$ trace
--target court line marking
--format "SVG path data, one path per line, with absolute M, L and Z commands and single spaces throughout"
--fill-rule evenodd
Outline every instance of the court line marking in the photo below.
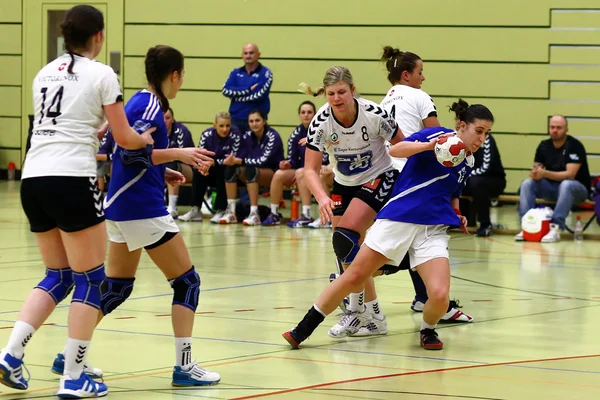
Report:
M 510 362 L 503 362 L 487 364 L 470 365 L 453 367 L 432 369 L 419 371 L 413 371 L 382 375 L 363 377 L 337 381 L 334 381 L 277 391 L 247 396 L 236 397 L 229 400 L 242 400 L 266 397 L 326 387 L 336 385 L 391 378 L 412 375 L 419 375 L 433 373 L 453 371 L 488 367 L 522 364 L 529 363 L 555 361 L 589 358 L 600 357 L 600 354 L 593 355 L 571 356 L 566 357 L 529 360 L 516 361 Z

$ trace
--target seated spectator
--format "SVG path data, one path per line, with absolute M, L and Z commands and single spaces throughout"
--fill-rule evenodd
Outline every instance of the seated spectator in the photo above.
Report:
M 315 105 L 309 101 L 304 101 L 299 108 L 299 115 L 302 123 L 297 127 L 291 135 L 288 141 L 288 159 L 280 162 L 279 169 L 274 175 L 270 185 L 271 205 L 271 213 L 262 224 L 266 226 L 270 226 L 279 225 L 281 221 L 281 214 L 279 214 L 279 207 L 282 197 L 284 186 L 290 187 L 297 186 L 300 195 L 302 204 L 302 210 L 301 217 L 288 223 L 288 226 L 298 228 L 303 227 L 314 221 L 311 217 L 311 211 L 312 195 L 304 183 L 300 184 L 298 178 L 302 179 L 303 174 L 305 147 L 305 141 L 309 125 L 316 112 Z
M 185 125 L 179 123 L 174 120 L 174 111 L 170 108 L 164 115 L 164 119 L 169 137 L 169 141 L 168 148 L 180 148 L 195 147 L 194 141 L 190 132 Z M 179 192 L 179 187 L 175 186 L 167 185 L 168 189 L 168 211 L 172 217 L 176 219 L 178 215 L 177 208 L 177 204 Z M 191 166 L 177 161 L 167 163 L 167 167 L 182 173 L 186 179 L 186 183 L 191 183 L 194 175 L 192 171 L 195 170 Z
M 112 134 L 112 133 L 109 129 L 104 135 L 101 140 L 99 149 L 96 155 L 97 165 L 98 188 L 103 193 L 106 186 L 106 177 L 110 175 L 111 161 L 112 154 L 115 143 Z
M 224 214 L 227 207 L 227 200 L 225 184 L 225 167 L 224 162 L 229 154 L 238 154 L 242 136 L 238 131 L 232 131 L 232 123 L 230 114 L 227 112 L 218 112 L 215 117 L 214 126 L 204 131 L 200 139 L 199 147 L 206 149 L 215 153 L 214 159 L 215 163 L 210 169 L 207 176 L 203 175 L 193 168 L 192 194 L 191 201 L 192 208 L 189 212 L 178 218 L 182 221 L 202 221 L 203 216 L 201 210 L 203 200 L 208 186 L 215 188 L 216 192 L 216 197 L 214 206 L 216 211 L 211 221 L 213 223 L 219 223 Z
M 550 226 L 550 231 L 542 238 L 542 242 L 555 242 L 560 240 L 560 232 L 565 226 L 565 220 L 573 205 L 585 201 L 588 197 L 590 185 L 590 177 L 585 149 L 581 142 L 568 134 L 568 122 L 563 115 L 555 115 L 549 121 L 549 132 L 550 138 L 541 142 L 536 151 L 533 168 L 529 174 L 530 178 L 522 182 L 520 188 L 520 197 L 519 214 L 521 218 L 526 214 L 528 210 L 535 207 L 537 197 L 556 202 Z M 523 231 L 514 237 L 518 242 L 523 240 Z
M 480 150 L 473 154 L 475 161 L 474 168 L 470 176 L 467 180 L 465 187 L 462 194 L 468 196 L 472 196 L 472 201 L 469 206 L 474 207 L 475 213 L 479 226 L 476 235 L 482 237 L 486 237 L 491 236 L 492 230 L 492 225 L 490 217 L 490 202 L 491 198 L 499 196 L 503 192 L 506 187 L 506 178 L 500 155 L 495 141 L 490 132 L 487 136 Z M 466 213 L 462 215 L 472 215 Z
M 323 165 L 320 171 L 320 178 L 321 184 L 327 196 L 330 196 L 331 191 L 333 187 L 334 178 L 333 165 L 329 163 L 328 154 L 327 152 L 324 152 L 324 156 L 328 159 L 323 158 Z M 318 228 L 330 229 L 332 228 L 331 221 L 324 224 L 321 223 L 321 220 L 318 216 L 314 221 L 308 224 L 307 227 L 313 229 L 320 229 Z M 296 179 L 299 185 L 307 186 L 303 182 L 304 177 L 302 173 L 302 176 L 297 176 Z
M 243 224 L 249 226 L 261 225 L 261 221 L 258 211 L 259 187 L 268 188 L 275 173 L 284 157 L 283 146 L 280 135 L 268 125 L 265 117 L 262 111 L 256 110 L 249 113 L 248 122 L 251 130 L 243 135 L 238 155 L 230 153 L 223 162 L 225 166 L 225 176 L 228 206 L 225 213 L 220 220 L 221 224 L 237 223 L 237 218 L 235 212 L 235 207 L 237 200 L 237 192 L 238 178 L 246 184 L 251 205 L 249 216 L 243 220 Z

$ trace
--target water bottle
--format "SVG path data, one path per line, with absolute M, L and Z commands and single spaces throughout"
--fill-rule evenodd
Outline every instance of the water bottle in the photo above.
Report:
M 577 216 L 577 219 L 574 228 L 573 233 L 574 231 L 574 240 L 577 241 L 582 241 L 583 239 L 583 226 L 581 220 L 581 216 Z

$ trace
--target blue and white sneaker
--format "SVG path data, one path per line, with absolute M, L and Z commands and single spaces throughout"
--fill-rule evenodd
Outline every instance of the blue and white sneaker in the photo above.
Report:
M 303 214 L 302 214 L 300 218 L 290 221 L 287 224 L 288 227 L 293 228 L 303 228 L 308 227 L 308 225 L 315 221 L 314 220 L 314 219 L 308 217 Z
M 61 353 L 59 353 L 54 360 L 51 370 L 52 373 L 59 375 L 63 375 L 65 363 L 64 355 Z M 88 375 L 95 379 L 102 378 L 103 372 L 101 369 L 92 367 L 88 362 L 84 362 L 83 372 Z
M 338 306 L 343 313 L 346 313 L 348 305 L 349 305 L 349 298 L 347 295 Z M 329 277 L 330 284 L 332 282 L 340 276 L 340 274 L 336 273 L 331 273 Z
M 263 226 L 273 226 L 280 225 L 281 221 L 281 214 L 279 214 L 271 213 L 262 223 Z
M 175 366 L 173 370 L 172 386 L 178 387 L 205 386 L 214 385 L 220 382 L 221 377 L 218 373 L 209 371 L 200 367 L 194 362 L 184 369 L 183 367 Z
M 28 387 L 28 380 L 25 380 L 23 376 L 23 369 L 24 365 L 22 359 L 15 358 L 3 349 L 0 353 L 0 383 L 1 383 L 11 388 L 21 390 L 26 390 Z
M 95 382 L 89 375 L 82 373 L 78 379 L 71 379 L 68 375 L 63 375 L 60 380 L 60 386 L 57 395 L 60 398 L 76 399 L 79 398 L 94 398 L 106 396 L 108 393 L 108 387 L 102 382 Z

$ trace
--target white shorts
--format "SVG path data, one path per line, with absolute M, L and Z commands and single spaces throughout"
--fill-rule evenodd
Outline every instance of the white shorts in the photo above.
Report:
M 158 242 L 167 232 L 171 232 L 176 233 L 180 231 L 173 218 L 169 215 L 161 217 L 127 221 L 117 221 L 107 220 L 107 230 L 110 242 L 119 243 L 126 243 L 130 252 Z
M 446 232 L 448 227 L 445 225 L 422 225 L 400 222 L 384 219 L 377 220 L 367 232 L 364 244 L 373 250 L 387 257 L 392 265 L 399 265 L 408 251 L 411 269 L 415 269 L 419 265 L 436 258 L 449 258 L 448 247 L 449 236 Z

